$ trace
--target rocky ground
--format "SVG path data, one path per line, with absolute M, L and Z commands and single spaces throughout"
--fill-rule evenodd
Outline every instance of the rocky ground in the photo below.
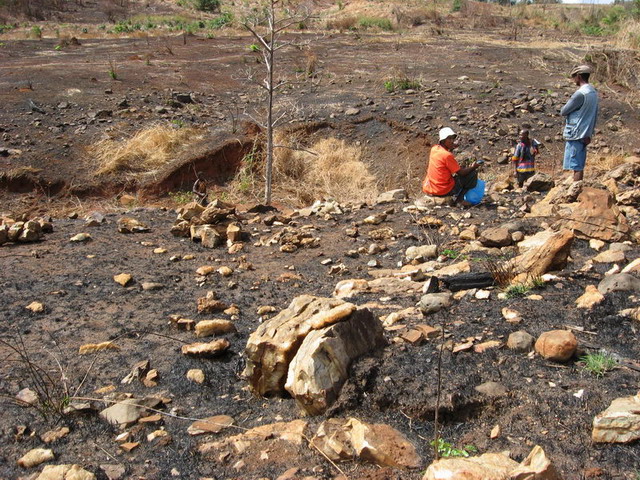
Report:
M 206 211 L 184 206 L 179 216 L 164 193 L 188 189 L 194 179 L 183 165 L 207 165 L 221 192 L 232 174 L 219 159 L 224 147 L 246 134 L 234 129 L 261 102 L 240 71 L 256 62 L 248 36 L 79 39 L 79 44 L 56 50 L 59 39 L 25 40 L 0 37 L 2 216 L 0 257 L 2 264 L 1 391 L 8 414 L 0 419 L 2 478 L 65 478 L 50 467 L 63 464 L 80 478 L 319 478 L 436 478 L 433 447 L 436 411 L 441 439 L 461 450 L 472 444 L 476 455 L 509 451 L 511 457 L 480 457 L 474 478 L 524 478 L 529 454 L 538 444 L 555 467 L 538 478 L 638 478 L 637 413 L 613 430 L 606 426 L 610 413 L 593 422 L 615 399 L 628 398 L 613 410 L 637 412 L 638 356 L 638 168 L 634 138 L 640 119 L 627 91 L 602 85 L 602 114 L 585 185 L 562 184 L 559 109 L 573 90 L 565 72 L 587 52 L 553 33 L 541 40 L 535 32 L 524 32 L 517 42 L 508 42 L 503 32 L 468 32 L 449 27 L 436 34 L 428 29 L 404 35 L 303 35 L 310 47 L 285 53 L 281 72 L 292 81 L 313 53 L 317 75 L 294 82 L 282 95 L 298 107 L 291 111 L 292 128 L 304 132 L 303 145 L 331 135 L 365 147 L 365 159 L 384 190 L 406 189 L 369 205 L 339 205 L 325 201 L 301 210 L 215 204 Z M 104 135 L 121 136 L 158 121 L 203 126 L 212 134 L 154 179 L 96 175 L 88 147 Z M 491 191 L 480 206 L 467 210 L 432 203 L 418 194 L 428 148 L 441 125 L 450 125 L 461 134 L 460 158 L 484 156 Z M 545 144 L 538 168 L 548 174 L 524 191 L 514 191 L 504 179 L 511 166 L 501 163 L 523 123 Z M 615 368 L 598 377 L 586 370 L 580 356 L 602 351 L 616 360 Z M 400 76 L 421 79 L 422 89 L 387 93 L 383 81 Z M 520 278 L 520 287 L 492 284 L 481 273 Z M 619 167 L 596 171 L 595 164 L 620 152 Z M 274 323 L 283 325 L 269 347 L 264 344 Z M 118 67 L 116 81 L 107 75 L 111 61 Z M 305 319 L 312 307 L 323 313 Z M 283 371 L 293 379 L 284 386 Z

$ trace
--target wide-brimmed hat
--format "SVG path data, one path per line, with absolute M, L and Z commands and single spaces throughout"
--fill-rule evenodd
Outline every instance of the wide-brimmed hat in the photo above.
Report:
M 442 141 L 452 136 L 456 136 L 457 135 L 452 129 L 448 127 L 445 127 L 439 130 L 439 141 Z
M 580 65 L 573 68 L 570 74 L 570 78 L 580 74 L 591 74 L 592 70 L 591 66 L 584 64 Z

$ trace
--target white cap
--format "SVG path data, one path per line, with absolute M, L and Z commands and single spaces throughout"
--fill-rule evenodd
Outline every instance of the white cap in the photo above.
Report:
M 439 130 L 439 141 L 442 141 L 451 136 L 455 136 L 457 135 L 452 129 L 448 127 L 445 127 Z

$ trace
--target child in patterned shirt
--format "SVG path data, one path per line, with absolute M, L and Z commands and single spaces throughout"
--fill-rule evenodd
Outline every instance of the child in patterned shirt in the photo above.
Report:
M 512 159 L 514 166 L 514 177 L 515 175 L 519 187 L 522 188 L 525 181 L 535 174 L 535 157 L 538 153 L 538 149 L 539 143 L 535 140 L 532 141 L 529 136 L 529 129 L 522 129 L 519 136 L 519 140 L 516 146 Z

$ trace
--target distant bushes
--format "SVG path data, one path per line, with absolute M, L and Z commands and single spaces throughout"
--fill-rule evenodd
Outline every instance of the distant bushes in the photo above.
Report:
M 179 5 L 186 7 L 194 8 L 196 10 L 206 12 L 220 12 L 220 0 L 179 0 Z

